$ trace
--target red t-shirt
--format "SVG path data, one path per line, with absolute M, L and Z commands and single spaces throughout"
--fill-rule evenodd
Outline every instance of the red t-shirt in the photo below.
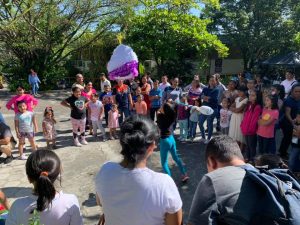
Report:
M 264 108 L 262 114 L 261 118 L 267 120 L 271 119 L 272 121 L 272 123 L 266 126 L 262 125 L 258 125 L 257 135 L 261 136 L 262 137 L 269 138 L 273 138 L 274 136 L 274 132 L 275 124 L 278 119 L 279 115 L 279 111 L 277 109 L 271 110 Z

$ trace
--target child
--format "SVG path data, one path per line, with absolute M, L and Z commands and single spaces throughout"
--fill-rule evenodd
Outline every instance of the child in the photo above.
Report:
M 187 140 L 188 132 L 188 110 L 187 101 L 187 97 L 183 95 L 180 99 L 180 103 L 182 104 L 178 104 L 177 109 L 177 117 L 180 128 L 180 134 L 179 141 L 185 141 Z
M 110 139 L 113 140 L 118 138 L 116 134 L 116 128 L 120 127 L 119 126 L 119 124 L 118 120 L 120 115 L 119 114 L 118 108 L 117 104 L 112 104 L 112 107 L 110 111 L 109 110 L 108 119 L 108 126 L 110 129 Z
M 248 101 L 247 94 L 247 88 L 241 85 L 238 89 L 238 96 L 235 100 L 230 109 L 232 112 L 232 114 L 230 122 L 229 133 L 228 135 L 232 138 L 237 141 L 242 151 L 245 142 L 244 137 L 241 132 L 240 126 L 243 118 L 243 113 Z
M 146 117 L 147 113 L 147 105 L 145 101 L 143 99 L 143 94 L 142 96 L 141 94 L 137 96 L 137 101 L 138 102 L 134 103 L 135 111 L 136 109 L 136 114 L 141 115 L 145 115 Z
M 278 120 L 279 114 L 277 102 L 277 98 L 275 96 L 269 95 L 265 97 L 264 108 L 261 116 L 259 120 L 258 121 L 258 128 L 257 132 L 258 138 L 258 142 L 259 150 L 260 154 L 271 153 L 275 154 L 275 152 L 271 152 L 272 142 L 272 138 L 274 138 L 274 130 L 276 121 Z
M 171 131 L 171 126 L 174 122 L 176 119 L 176 114 L 175 105 L 170 103 L 165 103 L 158 112 L 157 119 L 157 124 L 160 130 L 160 150 L 161 162 L 164 172 L 171 176 L 171 173 L 168 164 L 168 153 L 170 152 L 173 159 L 175 161 L 179 168 L 182 175 L 182 182 L 186 182 L 189 178 L 186 172 L 186 170 L 181 160 L 178 156 L 177 152 L 176 143 Z
M 113 102 L 113 98 L 111 90 L 111 87 L 109 85 L 105 85 L 104 87 L 104 91 L 100 96 L 100 101 L 101 99 L 103 106 L 104 104 L 104 110 L 106 125 L 108 128 L 108 113 L 111 109 L 111 106 Z
M 81 95 L 81 89 L 76 86 L 72 88 L 72 96 L 68 98 L 61 102 L 61 106 L 62 105 L 71 109 L 71 120 L 73 133 L 74 145 L 78 147 L 81 147 L 83 143 L 83 145 L 87 145 L 88 143 L 85 139 L 85 133 L 86 115 L 86 111 L 88 100 L 88 99 L 82 96 Z M 79 142 L 79 138 L 80 136 L 81 143 Z M 78 129 L 80 133 L 78 136 Z
M 221 133 L 225 135 L 228 135 L 229 131 L 230 118 L 231 118 L 232 113 L 229 109 L 230 103 L 230 99 L 228 98 L 223 98 L 221 103 L 222 107 L 222 109 L 220 111 L 220 121 Z
M 9 212 L 8 211 L 10 208 L 10 206 L 8 202 L 7 198 L 0 188 L 0 225 L 5 225 L 5 221 L 7 217 Z
M 298 177 L 300 174 L 300 138 L 299 140 L 300 134 L 300 111 L 298 111 L 295 119 L 293 132 L 292 145 L 291 143 L 292 147 L 291 152 L 289 156 L 289 168 L 290 168 L 292 172 L 296 172 Z
M 11 225 L 28 224 L 47 224 L 64 225 L 69 224 L 83 225 L 83 220 L 80 211 L 80 206 L 77 197 L 72 194 L 65 194 L 57 184 L 61 182 L 62 166 L 61 161 L 54 151 L 44 150 L 36 151 L 29 156 L 26 165 L 26 173 L 28 180 L 33 186 L 33 192 L 35 196 L 34 198 L 30 196 L 20 198 L 14 201 L 10 210 L 6 223 Z M 33 211 L 36 210 L 38 214 L 38 218 L 33 222 L 27 222 L 33 217 Z
M 96 139 L 97 135 L 97 128 L 99 128 L 102 134 L 102 139 L 104 142 L 108 139 L 106 139 L 105 130 L 102 125 L 102 120 L 104 112 L 104 108 L 102 102 L 97 99 L 99 99 L 99 95 L 97 93 L 93 93 L 91 97 L 91 101 L 88 104 L 88 108 L 90 119 L 92 123 L 93 129 L 93 135 Z
M 52 107 L 46 107 L 44 111 L 44 119 L 42 123 L 43 133 L 43 135 L 46 140 L 47 144 L 47 148 L 48 150 L 55 149 L 57 148 L 56 143 L 56 137 L 57 135 L 56 132 L 54 124 L 55 126 L 56 121 L 54 117 L 54 113 Z M 50 145 L 51 141 L 52 143 L 52 148 Z
M 251 91 L 249 97 L 249 101 L 245 110 L 244 117 L 241 124 L 241 130 L 243 135 L 244 135 L 247 148 L 246 149 L 246 161 L 253 162 L 256 154 L 257 140 L 257 135 L 258 121 L 262 111 L 262 96 L 260 91 Z
M 247 83 L 248 93 L 249 96 L 252 91 L 256 91 L 256 81 L 253 79 L 249 79 Z
M 199 120 L 200 111 L 199 107 L 201 106 L 201 100 L 202 99 L 198 98 L 194 100 L 194 106 L 190 109 L 189 126 L 189 133 L 191 141 L 194 141 L 195 135 L 196 137 L 196 132 L 197 124 Z
M 155 114 L 157 115 L 157 112 L 161 106 L 161 102 L 162 94 L 163 93 L 161 89 L 159 89 L 159 82 L 157 79 L 153 84 L 153 88 L 150 92 L 149 94 L 149 98 L 151 102 L 150 113 L 150 117 L 154 122 Z
M 17 136 L 19 140 L 19 145 L 18 147 L 20 155 L 20 159 L 23 160 L 27 160 L 27 158 L 23 153 L 23 148 L 25 144 L 25 138 L 29 138 L 28 139 L 31 145 L 33 151 L 37 151 L 37 147 L 34 140 L 34 134 L 38 131 L 37 124 L 35 116 L 33 112 L 27 111 L 27 106 L 25 101 L 21 101 L 17 103 L 17 104 L 19 112 L 15 116 L 15 128 Z
M 133 104 L 134 102 L 135 104 L 137 102 L 137 98 L 140 94 L 141 96 L 142 90 L 141 92 L 141 87 L 137 87 L 135 92 L 133 96 L 132 97 Z

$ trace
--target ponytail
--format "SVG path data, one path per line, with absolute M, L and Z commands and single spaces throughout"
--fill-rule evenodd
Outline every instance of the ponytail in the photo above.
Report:
M 56 193 L 55 186 L 54 188 L 54 183 L 59 177 L 60 172 L 61 168 L 61 163 L 59 158 L 53 151 L 45 150 L 40 151 L 36 151 L 31 154 L 28 159 L 26 163 L 26 173 L 28 178 L 34 185 L 34 194 L 37 195 L 37 211 L 42 211 L 49 207 L 55 197 Z
M 37 209 L 38 211 L 42 211 L 46 209 L 51 203 L 55 196 L 56 192 L 55 188 L 48 176 L 42 175 L 43 172 L 42 172 L 36 183 L 35 192 L 38 196 L 37 203 Z

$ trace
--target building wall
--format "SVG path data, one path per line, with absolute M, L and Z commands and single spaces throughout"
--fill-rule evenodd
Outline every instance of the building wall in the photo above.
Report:
M 229 75 L 238 74 L 238 73 L 243 71 L 244 69 L 243 64 L 243 60 L 241 59 L 211 59 L 210 64 L 210 74 L 219 73 L 223 75 Z

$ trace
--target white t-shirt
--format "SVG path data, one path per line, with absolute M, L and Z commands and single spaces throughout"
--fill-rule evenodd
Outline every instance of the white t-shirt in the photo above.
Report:
M 103 106 L 102 102 L 98 100 L 97 99 L 96 103 L 93 103 L 91 100 L 88 104 L 89 109 L 90 107 L 91 117 L 91 121 L 98 121 L 99 119 L 99 115 L 101 110 Z
M 288 95 L 291 90 L 292 86 L 298 82 L 294 79 L 289 81 L 290 80 L 287 80 L 287 79 L 283 81 L 282 80 L 281 85 L 283 85 L 285 89 L 285 94 Z
M 101 92 L 104 92 L 104 86 L 108 86 L 111 87 L 111 84 L 109 80 L 107 79 L 103 80 L 105 81 L 101 81 Z
M 158 88 L 163 92 L 164 91 L 166 87 L 171 86 L 169 82 L 165 83 L 167 84 L 160 83 Z
M 220 111 L 220 127 L 223 128 L 228 128 L 230 124 L 230 120 L 232 113 L 230 110 L 222 109 Z
M 83 220 L 80 211 L 79 203 L 77 197 L 72 194 L 65 194 L 61 191 L 61 192 L 57 193 L 50 206 L 42 212 L 39 212 L 40 218 L 40 224 L 47 225 L 83 225 Z M 32 214 L 31 213 L 36 207 L 36 197 L 25 197 L 16 200 L 13 204 L 11 208 L 7 219 L 5 225 L 18 225 L 22 224 L 24 225 L 28 225 L 28 221 Z
M 96 190 L 102 204 L 106 220 L 105 225 L 163 225 L 164 223 L 165 214 L 168 213 L 172 214 L 178 212 L 182 206 L 182 202 L 177 188 L 172 178 L 165 174 L 155 172 L 147 168 L 139 168 L 131 170 L 124 168 L 118 163 L 109 162 L 104 164 L 98 173 L 95 180 Z

